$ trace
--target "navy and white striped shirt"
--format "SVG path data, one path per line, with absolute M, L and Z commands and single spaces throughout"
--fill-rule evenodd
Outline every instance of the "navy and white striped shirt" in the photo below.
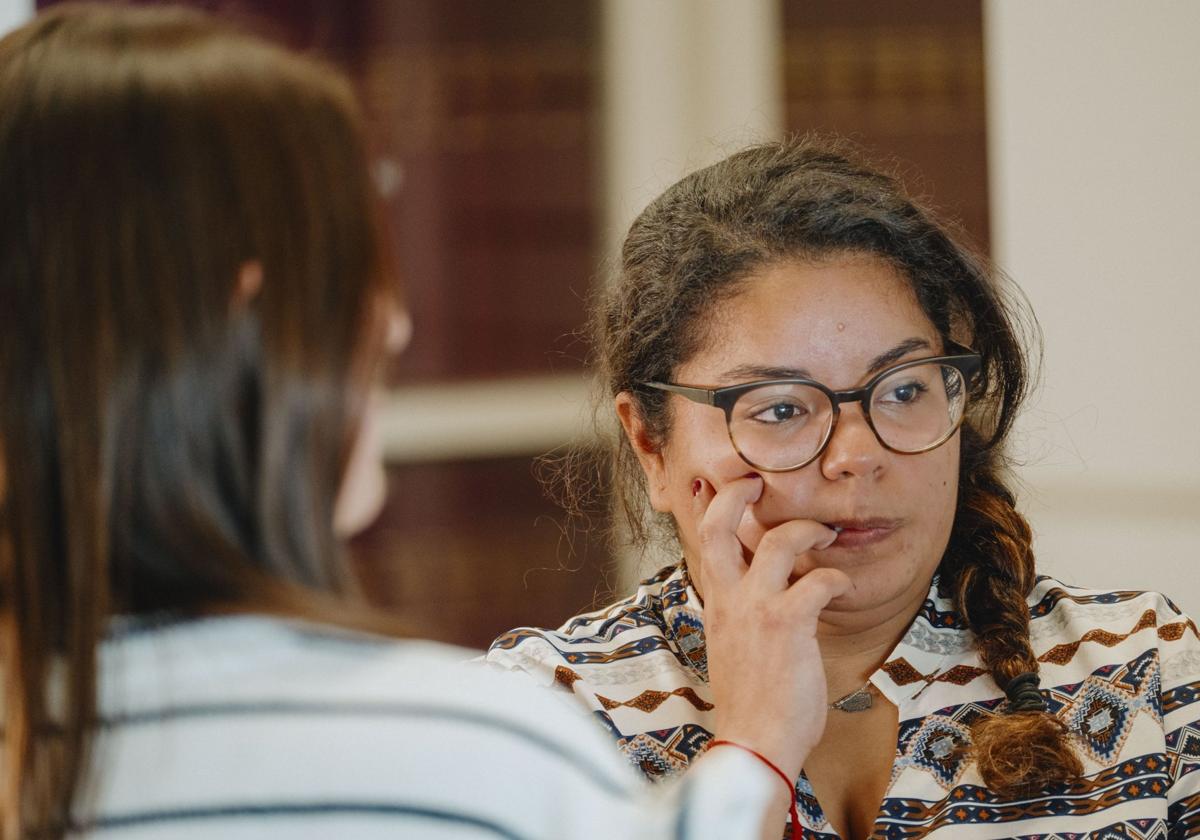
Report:
M 776 780 L 753 759 L 735 750 L 715 751 L 682 785 L 650 791 L 624 764 L 598 728 L 554 698 L 509 675 L 462 662 L 470 653 L 430 642 L 383 640 L 270 617 L 217 617 L 116 633 L 102 647 L 100 657 L 102 727 L 96 736 L 92 767 L 77 801 L 77 836 L 135 838 L 392 838 L 755 837 Z

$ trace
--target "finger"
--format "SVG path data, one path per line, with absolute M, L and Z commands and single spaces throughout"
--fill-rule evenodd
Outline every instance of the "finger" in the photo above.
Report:
M 716 491 L 705 479 L 697 478 L 699 491 L 694 494 L 693 509 L 698 525 L 699 548 L 706 581 L 712 581 L 721 586 L 730 586 L 739 582 L 746 572 L 741 543 L 736 536 L 736 531 L 746 507 L 759 499 L 763 488 L 762 478 L 741 478 L 728 483 Z
M 853 588 L 853 583 L 846 573 L 838 569 L 822 567 L 813 570 L 792 584 L 785 596 L 789 603 L 789 608 L 800 622 L 812 621 L 814 625 L 820 613 L 836 598 L 849 593 Z
M 777 592 L 787 588 L 789 579 L 798 574 L 803 575 L 816 566 L 810 553 L 829 547 L 837 538 L 837 534 L 833 529 L 813 520 L 800 519 L 789 521 L 767 531 L 759 541 L 747 578 L 747 584 L 762 592 Z

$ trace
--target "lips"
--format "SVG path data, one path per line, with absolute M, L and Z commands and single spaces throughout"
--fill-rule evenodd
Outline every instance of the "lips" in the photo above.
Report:
M 900 526 L 900 520 L 881 518 L 871 518 L 867 519 L 856 519 L 836 520 L 822 523 L 839 533 L 831 548 L 856 548 L 865 547 L 883 541 L 892 535 Z

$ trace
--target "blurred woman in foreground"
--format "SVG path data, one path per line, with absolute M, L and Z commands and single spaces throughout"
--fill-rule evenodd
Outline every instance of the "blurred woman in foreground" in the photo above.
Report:
M 3 836 L 389 836 L 608 837 L 777 835 L 793 779 L 824 720 L 823 704 L 806 698 L 799 675 L 819 661 L 803 627 L 847 585 L 844 574 L 811 575 L 802 594 L 789 587 L 786 568 L 730 563 L 709 570 L 709 669 L 723 711 L 716 732 L 738 749 L 715 750 L 686 784 L 649 798 L 596 731 L 551 699 L 481 669 L 454 665 L 464 654 L 430 643 L 387 640 L 398 628 L 356 601 L 334 524 L 356 518 L 346 500 L 371 496 L 373 465 L 363 428 L 368 393 L 400 314 L 381 255 L 357 109 L 344 79 L 318 65 L 179 9 L 83 7 L 55 9 L 0 41 L 0 641 L 3 645 Z M 776 665 L 763 677 L 762 656 Z

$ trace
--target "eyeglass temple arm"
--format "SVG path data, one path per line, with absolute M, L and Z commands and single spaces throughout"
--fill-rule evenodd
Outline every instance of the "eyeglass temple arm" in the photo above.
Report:
M 965 364 L 966 369 L 963 374 L 969 379 L 973 379 L 981 375 L 983 368 L 981 356 L 973 351 L 967 351 L 968 358 Z
M 667 392 L 677 394 L 695 402 L 708 405 L 714 405 L 714 390 L 655 382 L 645 382 L 644 384 L 648 387 Z

